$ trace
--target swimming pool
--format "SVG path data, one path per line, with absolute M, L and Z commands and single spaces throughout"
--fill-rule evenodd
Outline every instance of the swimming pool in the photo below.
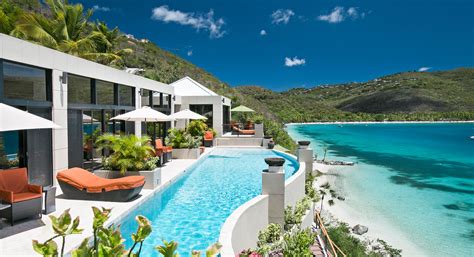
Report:
M 221 227 L 229 215 L 242 204 L 261 193 L 261 171 L 267 167 L 264 158 L 271 157 L 281 157 L 286 159 L 285 166 L 285 178 L 289 177 L 298 170 L 299 163 L 288 156 L 271 150 L 255 149 L 245 149 L 217 148 L 200 160 L 173 184 L 147 200 L 128 215 L 121 223 L 122 234 L 126 241 L 127 247 L 131 247 L 130 235 L 136 231 L 137 224 L 134 219 L 137 214 L 146 216 L 153 224 L 153 233 L 145 240 L 142 252 L 144 256 L 156 256 L 157 252 L 154 247 L 162 244 L 162 239 L 176 241 L 179 245 L 178 249 L 180 256 L 189 256 L 192 250 L 204 250 L 211 244 L 218 240 Z

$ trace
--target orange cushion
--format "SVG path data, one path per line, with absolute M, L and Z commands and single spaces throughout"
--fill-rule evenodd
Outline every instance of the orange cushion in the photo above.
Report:
M 15 193 L 13 196 L 13 203 L 18 202 L 24 201 L 28 200 L 42 197 L 42 195 L 41 193 L 37 193 L 25 192 L 23 193 Z
M 240 130 L 241 133 L 247 135 L 251 135 L 255 134 L 255 130 Z
M 63 182 L 67 183 L 76 188 L 80 190 L 85 190 L 92 193 L 99 193 L 103 191 L 126 190 L 135 188 L 144 185 L 145 181 L 145 176 L 129 176 L 113 179 L 108 179 L 99 177 L 86 170 L 79 168 L 72 168 L 67 170 L 62 171 L 57 174 L 57 179 Z
M 28 192 L 28 184 L 27 169 L 25 168 L 14 168 L 16 169 L 0 170 L 0 189 L 5 191 L 14 192 L 12 193 Z

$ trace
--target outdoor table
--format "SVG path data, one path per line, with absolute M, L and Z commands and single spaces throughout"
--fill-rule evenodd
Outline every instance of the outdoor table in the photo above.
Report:
M 43 192 L 45 195 L 45 203 L 43 212 L 44 214 L 48 214 L 55 211 L 56 209 L 55 205 L 56 193 L 56 187 L 52 186 L 47 186 L 43 187 Z

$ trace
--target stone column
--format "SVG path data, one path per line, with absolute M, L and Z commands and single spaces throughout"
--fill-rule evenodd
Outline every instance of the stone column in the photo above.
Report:
M 59 70 L 52 70 L 52 95 L 53 99 L 52 116 L 52 121 L 61 127 L 52 130 L 53 156 L 53 185 L 57 185 L 56 174 L 60 171 L 68 168 L 68 110 L 67 87 L 68 89 L 67 80 L 67 73 Z
M 137 87 L 135 89 L 135 97 L 136 95 L 135 102 L 135 109 L 137 109 L 141 108 L 142 103 L 141 100 L 142 100 L 141 93 L 141 88 Z M 142 127 L 141 126 L 141 122 L 135 122 L 135 135 L 139 137 L 141 137 L 141 131 Z
M 262 195 L 268 195 L 269 199 L 268 208 L 268 219 L 269 223 L 275 223 L 279 224 L 283 227 L 284 226 L 285 190 L 285 175 L 283 165 L 286 159 L 280 158 L 266 158 L 265 161 L 269 166 L 267 170 L 263 170 L 262 175 Z
M 306 169 L 305 170 L 307 175 L 313 172 L 313 150 L 309 147 L 310 141 L 298 141 L 298 145 L 297 154 L 298 162 L 304 162 L 305 164 Z

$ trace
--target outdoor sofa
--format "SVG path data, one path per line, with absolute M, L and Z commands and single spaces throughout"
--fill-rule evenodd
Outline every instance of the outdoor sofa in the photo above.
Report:
M 39 185 L 28 184 L 27 168 L 14 168 L 16 169 L 0 170 L 0 198 L 2 203 L 11 205 L 10 208 L 2 209 L 0 212 L 0 216 L 8 219 L 13 226 L 15 221 L 31 217 L 41 218 L 42 208 L 42 187 Z
M 57 174 L 57 179 L 63 193 L 68 199 L 75 199 L 101 201 L 126 202 L 136 197 L 141 191 L 145 183 L 145 176 L 129 176 L 113 179 L 101 178 L 86 170 L 77 167 L 62 171 Z

